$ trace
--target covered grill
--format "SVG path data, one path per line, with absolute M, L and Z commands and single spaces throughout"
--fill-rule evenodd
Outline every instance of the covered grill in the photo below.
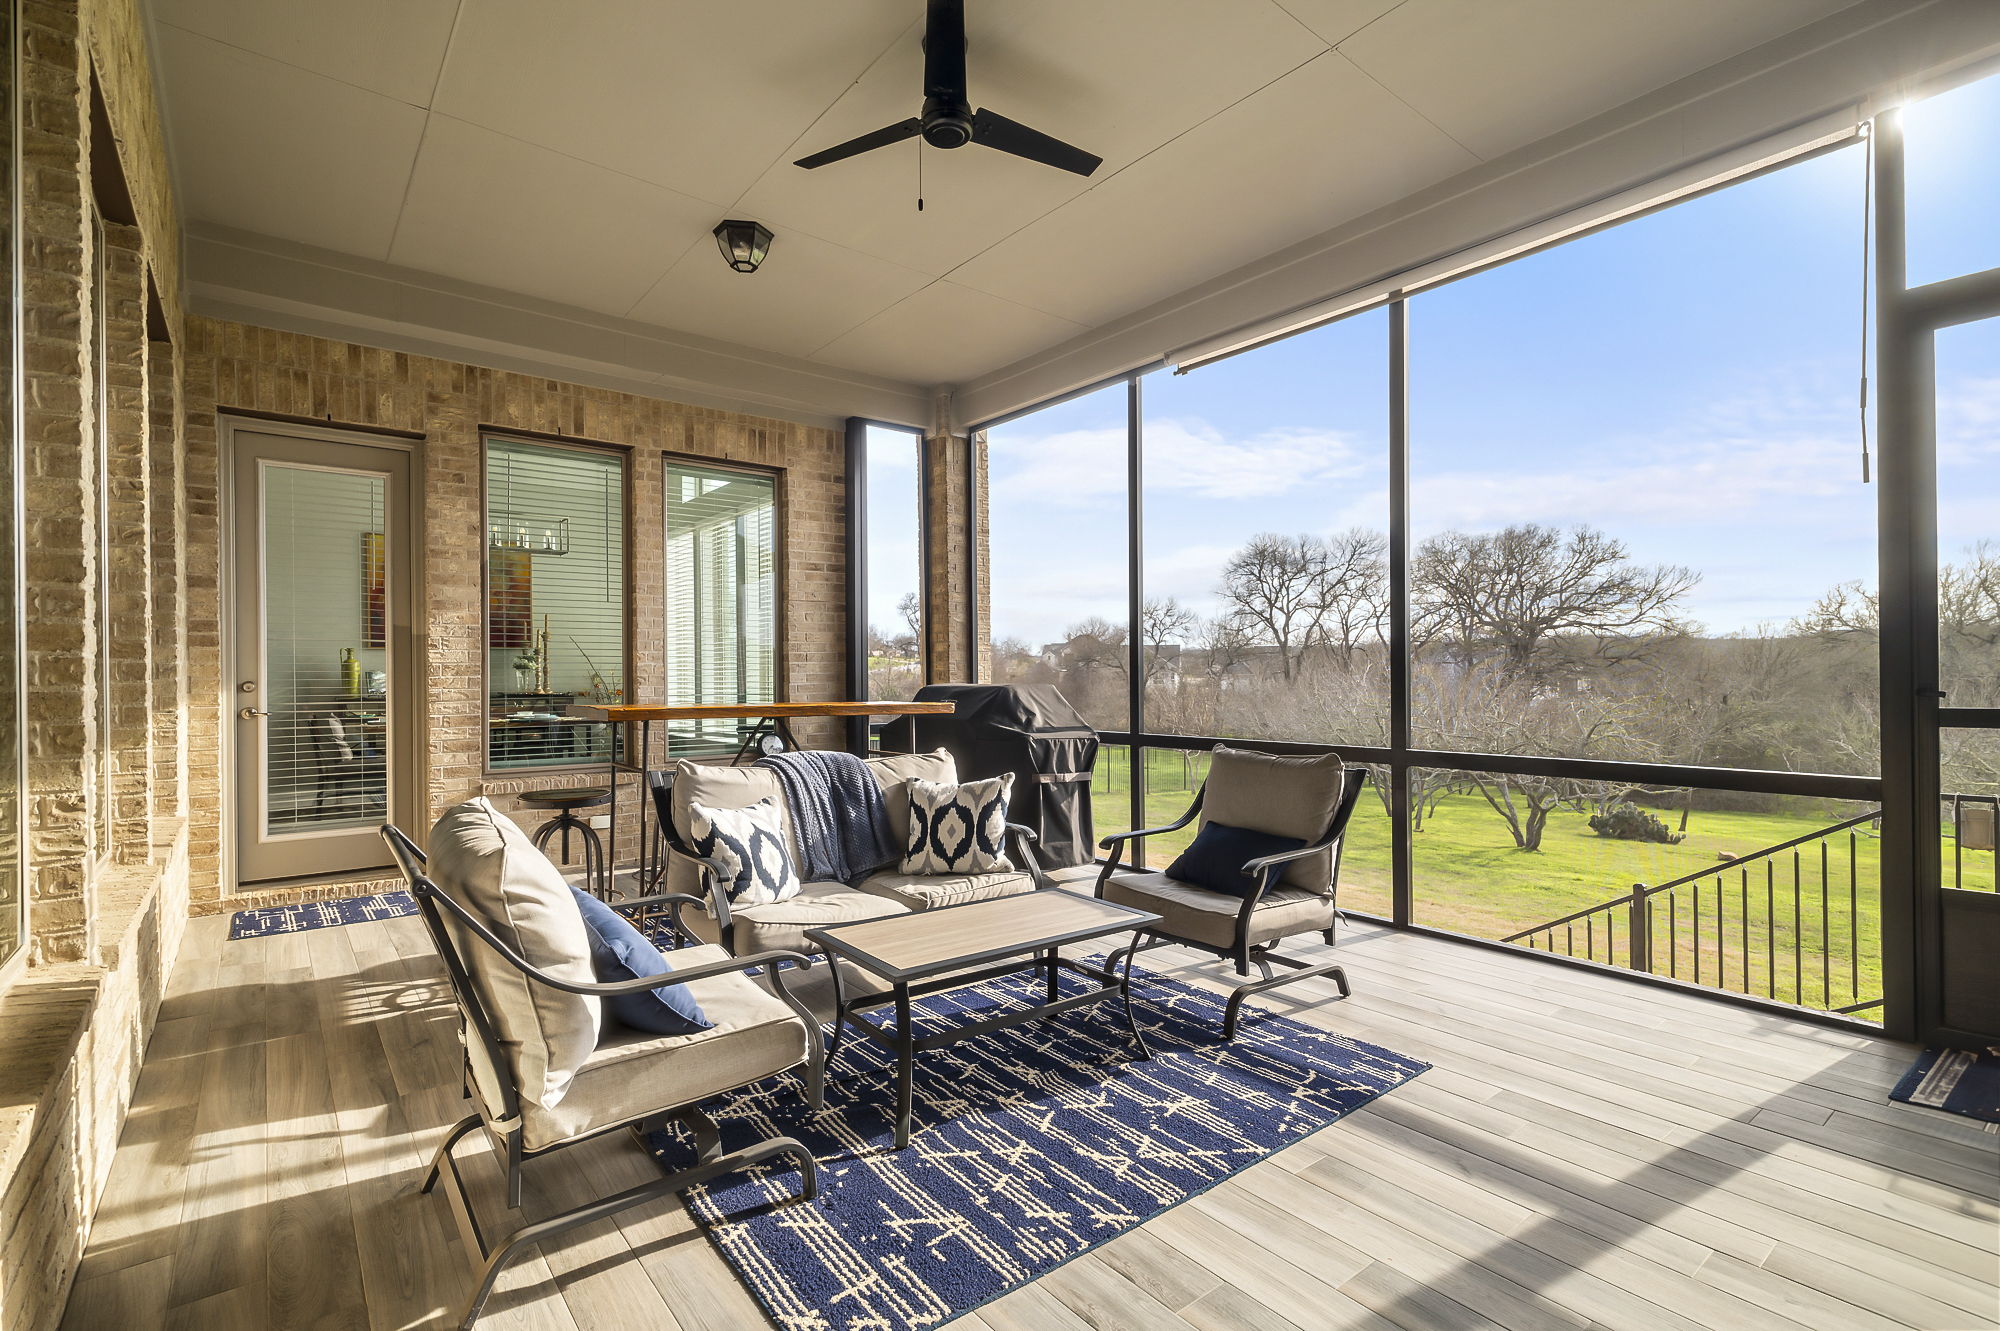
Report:
M 1044 685 L 994 685 L 946 684 L 922 686 L 914 700 L 956 703 L 954 714 L 900 717 L 881 731 L 884 750 L 920 752 L 942 747 L 953 755 L 962 781 L 1015 773 L 1008 818 L 1033 830 L 1039 837 L 1037 853 L 1044 869 L 1068 868 L 1092 862 L 1096 855 L 1089 785 L 1099 745 L 1097 733 L 1055 687 Z

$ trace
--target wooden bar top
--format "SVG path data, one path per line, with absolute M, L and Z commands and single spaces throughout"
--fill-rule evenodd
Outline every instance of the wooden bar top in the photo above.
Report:
M 951 714 L 956 706 L 951 702 L 916 702 L 884 700 L 682 705 L 573 705 L 570 715 L 617 724 L 659 721 L 932 714 Z

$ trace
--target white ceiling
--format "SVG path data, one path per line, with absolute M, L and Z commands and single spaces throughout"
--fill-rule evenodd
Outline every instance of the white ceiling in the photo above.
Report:
M 150 0 L 177 182 L 187 218 L 909 384 L 960 384 L 1360 216 L 1847 6 L 1850 0 L 969 0 L 971 98 L 1105 157 L 1090 180 L 979 149 L 923 152 L 925 210 L 915 210 L 917 147 L 906 144 L 807 173 L 791 159 L 916 113 L 920 100 L 920 0 L 768 0 L 743 6 L 679 0 Z M 778 235 L 769 260 L 753 277 L 726 270 L 708 233 L 723 216 L 754 216 Z

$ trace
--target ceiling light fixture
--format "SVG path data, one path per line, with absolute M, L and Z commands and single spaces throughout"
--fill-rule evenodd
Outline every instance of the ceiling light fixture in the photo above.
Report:
M 722 255 L 731 268 L 740 273 L 754 273 L 768 255 L 773 238 L 772 232 L 761 224 L 750 220 L 731 219 L 720 222 L 713 231 Z

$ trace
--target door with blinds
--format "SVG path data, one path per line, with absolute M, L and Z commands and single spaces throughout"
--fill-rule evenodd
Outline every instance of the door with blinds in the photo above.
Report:
M 411 702 L 413 675 L 410 452 L 392 443 L 372 444 L 327 432 L 296 435 L 238 425 L 228 431 L 232 447 L 233 672 L 229 678 L 229 722 L 235 733 L 236 879 L 248 883 L 349 872 L 385 865 L 389 859 L 376 830 L 384 820 L 410 825 L 416 792 Z

